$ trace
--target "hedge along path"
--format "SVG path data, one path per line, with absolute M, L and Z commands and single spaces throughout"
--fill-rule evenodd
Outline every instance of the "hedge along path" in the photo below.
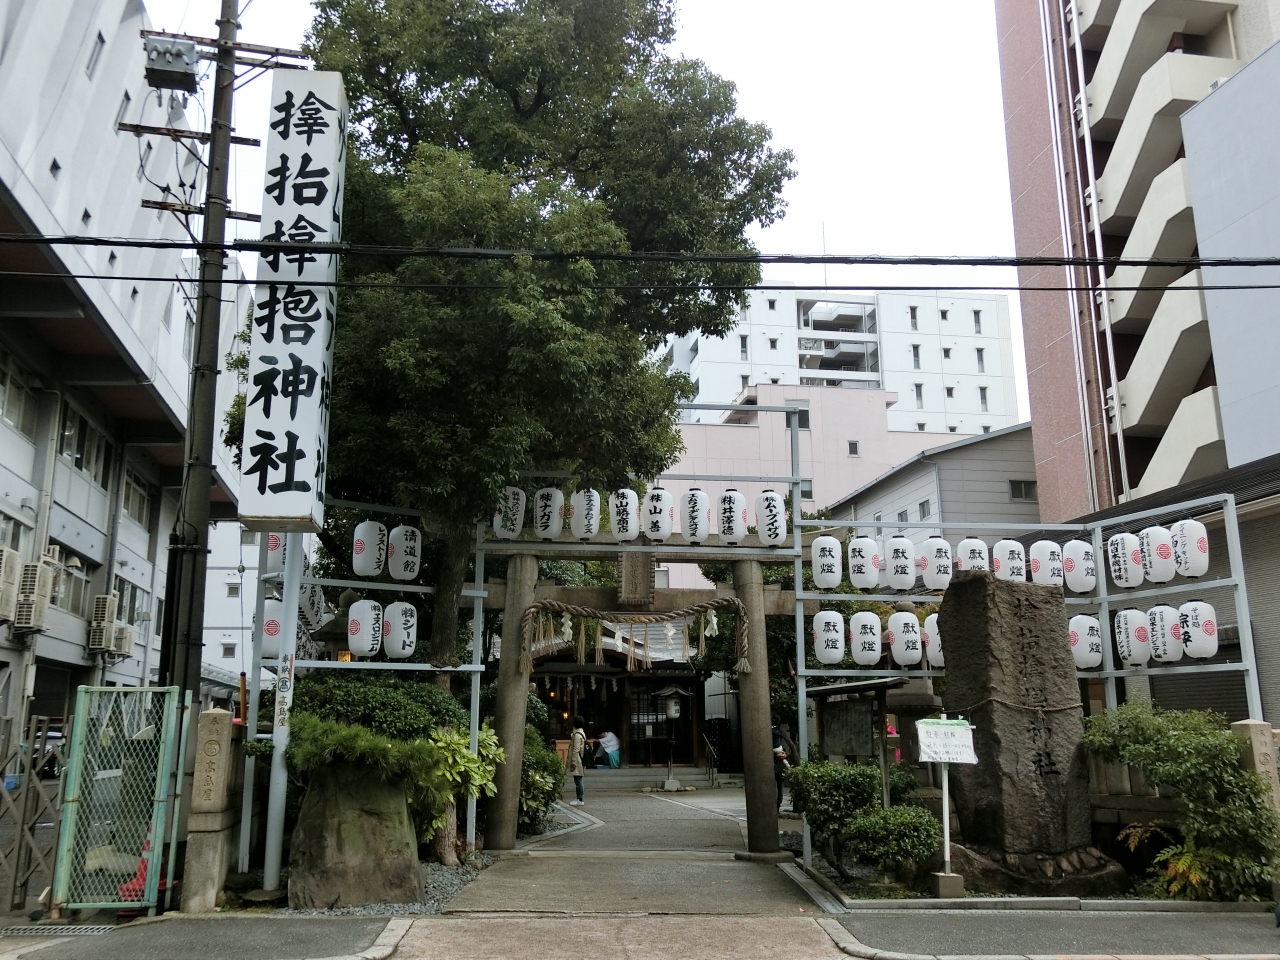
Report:
M 571 617 L 578 617 L 577 662 L 585 663 L 585 620 L 596 620 L 595 662 L 603 665 L 602 621 L 628 625 L 644 626 L 646 637 L 650 626 L 675 623 L 701 616 L 701 639 L 718 634 L 715 610 L 732 610 L 736 615 L 736 671 L 740 674 L 751 674 L 748 656 L 748 620 L 745 605 L 738 597 L 721 597 L 667 613 L 611 612 L 549 600 L 537 601 L 525 609 L 521 621 L 521 672 L 532 673 L 534 655 L 549 655 L 572 643 Z M 632 629 L 627 647 L 627 666 L 630 671 L 636 664 L 635 633 Z M 682 625 L 685 658 L 690 656 L 688 625 L 686 621 Z M 646 641 L 643 653 L 645 665 L 650 665 L 650 646 Z M 554 617 L 561 613 L 560 629 L 556 629 Z

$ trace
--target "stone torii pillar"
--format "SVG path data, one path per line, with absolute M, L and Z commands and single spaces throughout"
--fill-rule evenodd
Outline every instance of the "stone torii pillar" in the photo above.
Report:
M 484 848 L 488 850 L 509 850 L 515 847 L 517 835 L 521 774 L 530 674 L 521 669 L 521 622 L 524 611 L 534 602 L 538 573 L 538 561 L 535 556 L 519 554 L 509 557 L 497 686 L 494 726 L 499 742 L 506 754 L 505 762 L 497 766 L 495 773 L 496 794 L 489 799 Z
M 737 560 L 732 567 L 735 593 L 745 606 L 748 622 L 748 657 L 752 672 L 739 675 L 740 717 L 748 834 L 748 855 L 777 855 L 780 849 L 774 772 L 763 578 L 761 564 L 753 560 Z

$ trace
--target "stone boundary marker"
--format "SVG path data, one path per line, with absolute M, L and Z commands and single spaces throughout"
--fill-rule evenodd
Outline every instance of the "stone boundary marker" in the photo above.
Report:
M 827 918 L 814 918 L 817 923 L 841 951 L 860 960 L 1140 960 L 1161 960 L 1150 955 L 1125 955 L 1091 954 L 1077 957 L 1073 955 L 993 955 L 980 954 L 958 955 L 929 955 L 880 950 L 863 944 L 836 920 Z M 1178 960 L 1280 960 L 1280 954 L 1206 954 L 1202 955 L 1179 955 Z

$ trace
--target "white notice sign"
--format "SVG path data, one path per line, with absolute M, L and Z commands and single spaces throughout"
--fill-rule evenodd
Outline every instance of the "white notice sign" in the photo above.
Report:
M 921 762 L 963 763 L 975 765 L 978 761 L 973 747 L 972 730 L 967 720 L 924 719 L 917 722 L 919 745 L 919 758 Z
M 240 520 L 248 529 L 311 532 L 323 526 L 325 470 L 336 298 L 337 254 L 294 249 L 265 252 L 259 260 L 249 364 L 249 387 L 245 415 Z M 340 73 L 276 69 L 273 79 L 261 235 L 262 240 L 303 244 L 339 242 L 345 167 L 348 108 Z

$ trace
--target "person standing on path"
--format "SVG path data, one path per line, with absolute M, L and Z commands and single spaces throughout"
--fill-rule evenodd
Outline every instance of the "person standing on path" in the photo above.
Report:
M 772 728 L 774 768 L 776 787 L 776 809 L 781 810 L 783 800 L 785 771 L 789 767 L 783 734 L 780 727 L 776 725 Z
M 584 729 L 584 719 L 577 715 L 572 719 L 573 729 L 569 749 L 569 772 L 573 778 L 575 787 L 576 799 L 569 802 L 571 806 L 584 806 L 584 772 L 583 753 L 587 745 L 587 739 Z

